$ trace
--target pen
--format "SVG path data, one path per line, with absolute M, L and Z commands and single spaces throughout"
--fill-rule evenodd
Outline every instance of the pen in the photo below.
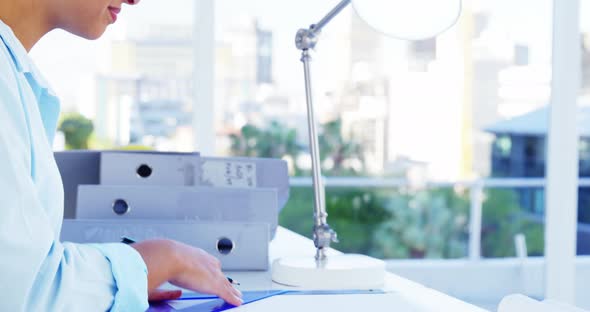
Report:
M 128 244 L 132 244 L 136 242 L 136 240 L 128 237 L 126 236 L 122 236 L 121 239 L 121 243 Z M 229 277 L 227 277 L 227 280 L 233 285 L 241 285 L 240 283 Z
M 121 239 L 121 243 L 128 244 L 132 244 L 136 242 L 135 240 L 125 236 L 122 236 Z
M 227 279 L 230 283 L 234 285 L 239 285 L 237 286 L 241 285 L 240 283 L 236 281 L 229 277 L 227 277 Z

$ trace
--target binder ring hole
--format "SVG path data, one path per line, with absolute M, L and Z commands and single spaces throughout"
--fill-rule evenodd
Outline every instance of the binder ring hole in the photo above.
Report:
M 233 241 L 225 237 L 221 237 L 217 242 L 217 250 L 220 254 L 225 255 L 226 255 L 230 254 L 233 250 L 235 245 L 234 245 Z
M 125 200 L 121 199 L 118 199 L 114 201 L 113 206 L 113 211 L 118 215 L 123 215 L 127 213 L 130 209 L 130 208 L 128 204 Z
M 146 164 L 143 164 L 139 166 L 136 171 L 138 176 L 142 178 L 146 178 L 150 177 L 153 171 L 151 167 Z

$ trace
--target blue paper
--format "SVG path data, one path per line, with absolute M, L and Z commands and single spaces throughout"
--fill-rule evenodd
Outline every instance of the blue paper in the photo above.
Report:
M 243 292 L 244 305 L 250 303 L 278 295 L 340 295 L 363 294 L 382 294 L 386 292 L 380 290 L 266 290 L 262 291 L 247 291 Z M 205 302 L 196 304 L 190 307 L 182 309 L 182 311 L 191 312 L 213 312 L 229 310 L 235 307 L 214 295 L 205 294 L 193 292 L 185 293 L 177 300 L 206 300 Z M 158 304 L 152 304 L 147 312 L 161 312 L 178 311 L 165 303 L 160 303 Z
M 209 300 L 202 303 L 197 303 L 193 306 L 181 310 L 184 312 L 214 312 L 223 311 L 235 308 L 235 306 L 230 304 L 219 298 L 214 296 L 192 293 L 187 296 L 183 296 L 182 300 Z M 247 304 L 250 303 L 274 296 L 286 293 L 288 291 L 282 290 L 270 290 L 266 291 L 251 291 L 243 292 L 243 304 Z M 164 302 L 165 303 L 151 304 L 147 312 L 164 312 L 177 311 Z M 214 300 L 210 299 L 217 298 Z

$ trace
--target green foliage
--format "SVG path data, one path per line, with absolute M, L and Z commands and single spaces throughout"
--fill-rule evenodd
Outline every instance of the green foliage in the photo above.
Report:
M 543 254 L 544 242 L 544 230 L 542 221 L 536 221 L 524 214 L 523 209 L 519 206 L 516 192 L 509 190 L 491 189 L 487 191 L 486 199 L 483 204 L 482 218 L 482 256 L 487 257 L 515 257 L 514 236 L 520 233 L 524 234 L 526 238 L 527 248 L 529 255 L 534 255 L 538 256 Z
M 71 150 L 84 149 L 88 149 L 89 143 L 89 139 L 94 129 L 93 122 L 80 114 L 76 113 L 68 113 L 63 116 L 59 127 L 59 131 L 63 132 L 65 137 L 66 144 L 66 148 Z
M 345 252 L 351 252 L 367 254 L 373 254 L 376 247 L 373 235 L 374 230 L 384 221 L 392 218 L 386 209 L 382 198 L 374 191 L 359 189 L 332 189 L 326 199 L 327 210 L 329 213 L 331 226 L 338 231 L 341 242 L 337 244 L 337 248 Z
M 381 258 L 453 258 L 466 256 L 467 240 L 467 214 L 469 205 L 466 199 L 450 190 L 421 191 L 416 194 L 394 192 L 387 190 L 371 190 L 340 188 L 327 190 L 326 202 L 330 225 L 338 232 L 340 242 L 333 247 L 345 252 L 361 253 Z M 292 188 L 289 202 L 280 215 L 280 224 L 303 235 L 311 238 L 313 223 L 311 216 L 313 211 L 313 194 L 311 188 Z
M 379 247 L 377 256 L 385 258 L 454 258 L 466 256 L 467 252 L 467 233 L 469 204 L 467 200 L 450 189 L 418 191 L 414 194 L 405 193 L 390 197 L 387 203 L 387 209 L 391 215 L 390 219 L 385 220 L 375 232 L 375 238 Z
M 329 224 L 338 232 L 341 242 L 333 247 L 345 252 L 362 253 L 381 258 L 457 258 L 467 256 L 469 211 L 469 192 L 457 192 L 452 189 L 440 189 L 422 190 L 416 192 L 350 188 L 327 189 L 326 198 Z M 525 234 L 529 255 L 543 255 L 543 224 L 526 217 L 516 203 L 516 194 L 508 190 L 490 190 L 484 203 L 482 225 L 482 257 L 511 257 L 515 255 L 513 238 L 517 233 Z M 280 224 L 298 233 L 311 238 L 313 223 L 313 193 L 311 188 L 292 188 L 289 202 L 280 214 Z
M 329 224 L 337 231 L 340 242 L 333 246 L 341 251 L 369 254 L 374 254 L 374 250 L 378 247 L 373 237 L 374 229 L 384 221 L 390 218 L 389 213 L 385 210 L 382 198 L 374 191 L 355 189 L 328 189 L 326 195 L 326 207 L 329 214 Z M 292 188 L 289 202 L 280 215 L 280 224 L 300 234 L 311 238 L 313 226 L 313 192 L 311 188 Z
M 297 134 L 295 129 L 289 129 L 274 120 L 267 129 L 261 129 L 253 125 L 245 125 L 241 130 L 239 135 L 232 134 L 230 137 L 232 154 L 236 156 L 275 158 L 281 158 L 287 155 L 294 157 L 298 154 L 301 148 L 297 143 Z
M 307 153 L 302 145 L 297 142 L 297 130 L 285 127 L 285 126 L 274 120 L 267 128 L 260 128 L 250 124 L 243 126 L 239 134 L 230 134 L 231 148 L 231 154 L 235 156 L 275 158 L 283 158 L 287 157 L 295 161 L 301 153 Z M 320 156 L 322 164 L 322 173 L 328 176 L 340 176 L 361 175 L 364 164 L 362 156 L 362 145 L 354 140 L 345 140 L 342 135 L 342 123 L 339 119 L 327 123 L 322 126 L 319 138 Z M 296 176 L 310 175 L 310 171 L 298 167 L 295 162 L 294 172 Z M 360 170 L 352 167 L 346 163 L 355 160 Z M 325 164 L 330 164 L 329 168 Z
M 291 187 L 290 192 L 289 200 L 285 207 L 282 210 L 279 216 L 279 223 L 280 225 L 307 237 L 311 238 L 313 223 L 312 214 L 313 216 L 313 192 L 311 188 L 297 187 Z M 329 198 L 329 192 L 325 195 Z M 332 219 L 331 213 L 328 219 Z
M 123 146 L 116 148 L 117 150 L 130 151 L 152 151 L 153 149 L 152 147 L 141 145 L 125 145 L 127 146 Z
M 89 149 L 96 150 L 110 150 L 115 148 L 115 144 L 110 140 L 106 138 L 102 138 L 98 137 L 94 133 L 90 136 L 88 144 L 89 148 Z
M 330 224 L 337 232 L 341 243 L 334 244 L 335 248 L 345 252 L 362 253 L 381 258 L 454 258 L 467 256 L 469 211 L 469 193 L 448 188 L 412 191 L 404 189 L 392 191 L 388 190 L 349 188 L 326 189 L 326 203 Z M 517 202 L 516 193 L 505 190 L 489 190 L 483 207 L 482 232 L 482 256 L 487 257 L 501 257 L 514 256 L 514 235 L 522 233 L 526 236 L 529 255 L 541 255 L 543 251 L 543 225 L 523 213 Z M 240 134 L 231 136 L 231 147 L 233 155 L 240 156 L 283 158 L 287 156 L 294 160 L 304 151 L 297 143 L 296 130 L 287 128 L 274 121 L 265 130 L 248 124 L 242 128 Z M 346 161 L 357 160 L 363 165 L 362 146 L 353 140 L 345 140 L 342 136 L 341 120 L 336 120 L 323 125 L 319 143 L 323 165 L 329 161 L 332 166 L 323 170 L 326 175 L 357 175 L 363 173 L 347 167 Z M 280 214 L 280 224 L 311 239 L 313 223 L 313 193 L 311 188 L 292 188 L 289 202 Z M 310 174 L 296 167 L 295 175 Z
M 331 159 L 331 168 L 322 168 L 327 170 L 331 176 L 343 176 L 358 175 L 362 173 L 362 167 L 360 171 L 352 167 L 345 165 L 346 161 L 357 160 L 362 166 L 364 163 L 363 156 L 362 145 L 354 140 L 345 140 L 342 135 L 342 123 L 341 119 L 336 119 L 336 120 L 328 122 L 322 126 L 322 133 L 319 138 L 320 156 L 322 163 L 325 164 L 326 159 Z

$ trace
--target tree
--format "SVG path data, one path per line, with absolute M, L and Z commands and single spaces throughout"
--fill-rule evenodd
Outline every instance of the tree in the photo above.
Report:
M 424 190 L 413 193 L 402 191 L 392 196 L 391 194 L 385 205 L 390 217 L 382 222 L 374 232 L 376 247 L 373 255 L 384 258 L 453 258 L 462 257 L 467 254 L 467 234 L 469 205 L 463 194 L 457 193 L 452 189 L 440 189 L 438 190 Z
M 93 122 L 82 115 L 78 113 L 68 113 L 63 116 L 59 127 L 59 131 L 63 132 L 65 137 L 66 144 L 66 148 L 70 150 L 83 149 L 88 149 L 89 139 L 94 130 Z
M 334 176 L 344 176 L 357 175 L 362 172 L 355 168 L 346 165 L 346 161 L 358 161 L 363 169 L 364 166 L 363 151 L 362 145 L 353 139 L 347 140 L 343 138 L 342 131 L 342 119 L 336 119 L 323 125 L 319 139 L 320 151 L 320 157 L 323 165 L 322 167 L 326 174 Z M 326 160 L 330 160 L 331 168 L 325 168 Z
M 482 256 L 487 257 L 508 257 L 515 256 L 514 235 L 521 233 L 525 235 L 526 239 L 528 254 L 538 256 L 543 254 L 544 246 L 544 242 L 543 221 L 536 222 L 527 217 L 518 203 L 516 191 L 512 190 L 491 189 L 487 191 L 485 203 L 483 203 L 482 220 L 482 239 L 481 237 Z
M 371 254 L 376 247 L 373 232 L 383 221 L 389 219 L 389 215 L 378 192 L 372 190 L 346 189 L 329 189 L 326 195 L 326 206 L 330 216 L 329 221 L 332 227 L 337 231 L 342 242 L 335 247 L 346 252 L 359 252 Z M 303 150 L 302 146 L 297 142 L 297 133 L 295 129 L 290 129 L 275 121 L 266 128 L 260 128 L 249 124 L 242 127 L 239 134 L 231 135 L 231 153 L 236 156 L 282 158 L 287 156 L 295 160 Z M 349 166 L 348 161 L 355 160 L 362 163 L 362 145 L 353 140 L 345 140 L 342 135 L 342 123 L 340 119 L 325 123 L 321 128 L 319 141 L 323 171 L 327 175 L 352 175 L 360 172 Z M 311 217 L 313 209 L 313 190 L 309 188 L 292 188 L 289 202 L 280 214 L 280 224 L 310 238 L 314 221 Z M 295 175 L 309 175 L 309 173 L 295 166 Z M 327 162 L 331 165 L 326 167 Z
M 304 151 L 302 144 L 297 143 L 297 130 L 285 127 L 285 126 L 274 120 L 267 128 L 262 129 L 250 124 L 243 126 L 239 134 L 230 134 L 231 152 L 233 156 L 280 158 L 287 156 L 294 160 Z M 339 119 L 325 123 L 321 128 L 321 132 L 319 136 L 320 155 L 322 166 L 322 171 L 325 175 L 340 176 L 360 175 L 364 166 L 362 145 L 354 140 L 345 140 L 342 135 L 342 121 Z M 309 172 L 295 165 L 295 175 L 309 175 Z M 350 162 L 358 164 L 357 168 L 350 166 Z
M 276 121 L 272 121 L 267 129 L 261 129 L 253 125 L 248 124 L 242 127 L 239 135 L 233 134 L 230 136 L 231 144 L 231 151 L 233 155 L 238 156 L 254 157 L 275 158 L 282 158 L 287 155 L 295 158 L 302 149 L 297 142 L 297 133 L 295 129 L 289 129 Z
M 392 217 L 385 208 L 383 197 L 375 190 L 343 188 L 326 189 L 326 208 L 329 214 L 328 223 L 337 232 L 340 242 L 333 245 L 336 249 L 345 252 L 361 253 L 371 255 L 380 255 L 376 251 L 379 247 L 374 237 L 374 231 L 385 221 Z M 312 239 L 312 232 L 314 222 L 312 218 L 313 206 L 313 190 L 308 187 L 297 187 L 291 189 L 289 202 L 280 215 L 280 225 Z

